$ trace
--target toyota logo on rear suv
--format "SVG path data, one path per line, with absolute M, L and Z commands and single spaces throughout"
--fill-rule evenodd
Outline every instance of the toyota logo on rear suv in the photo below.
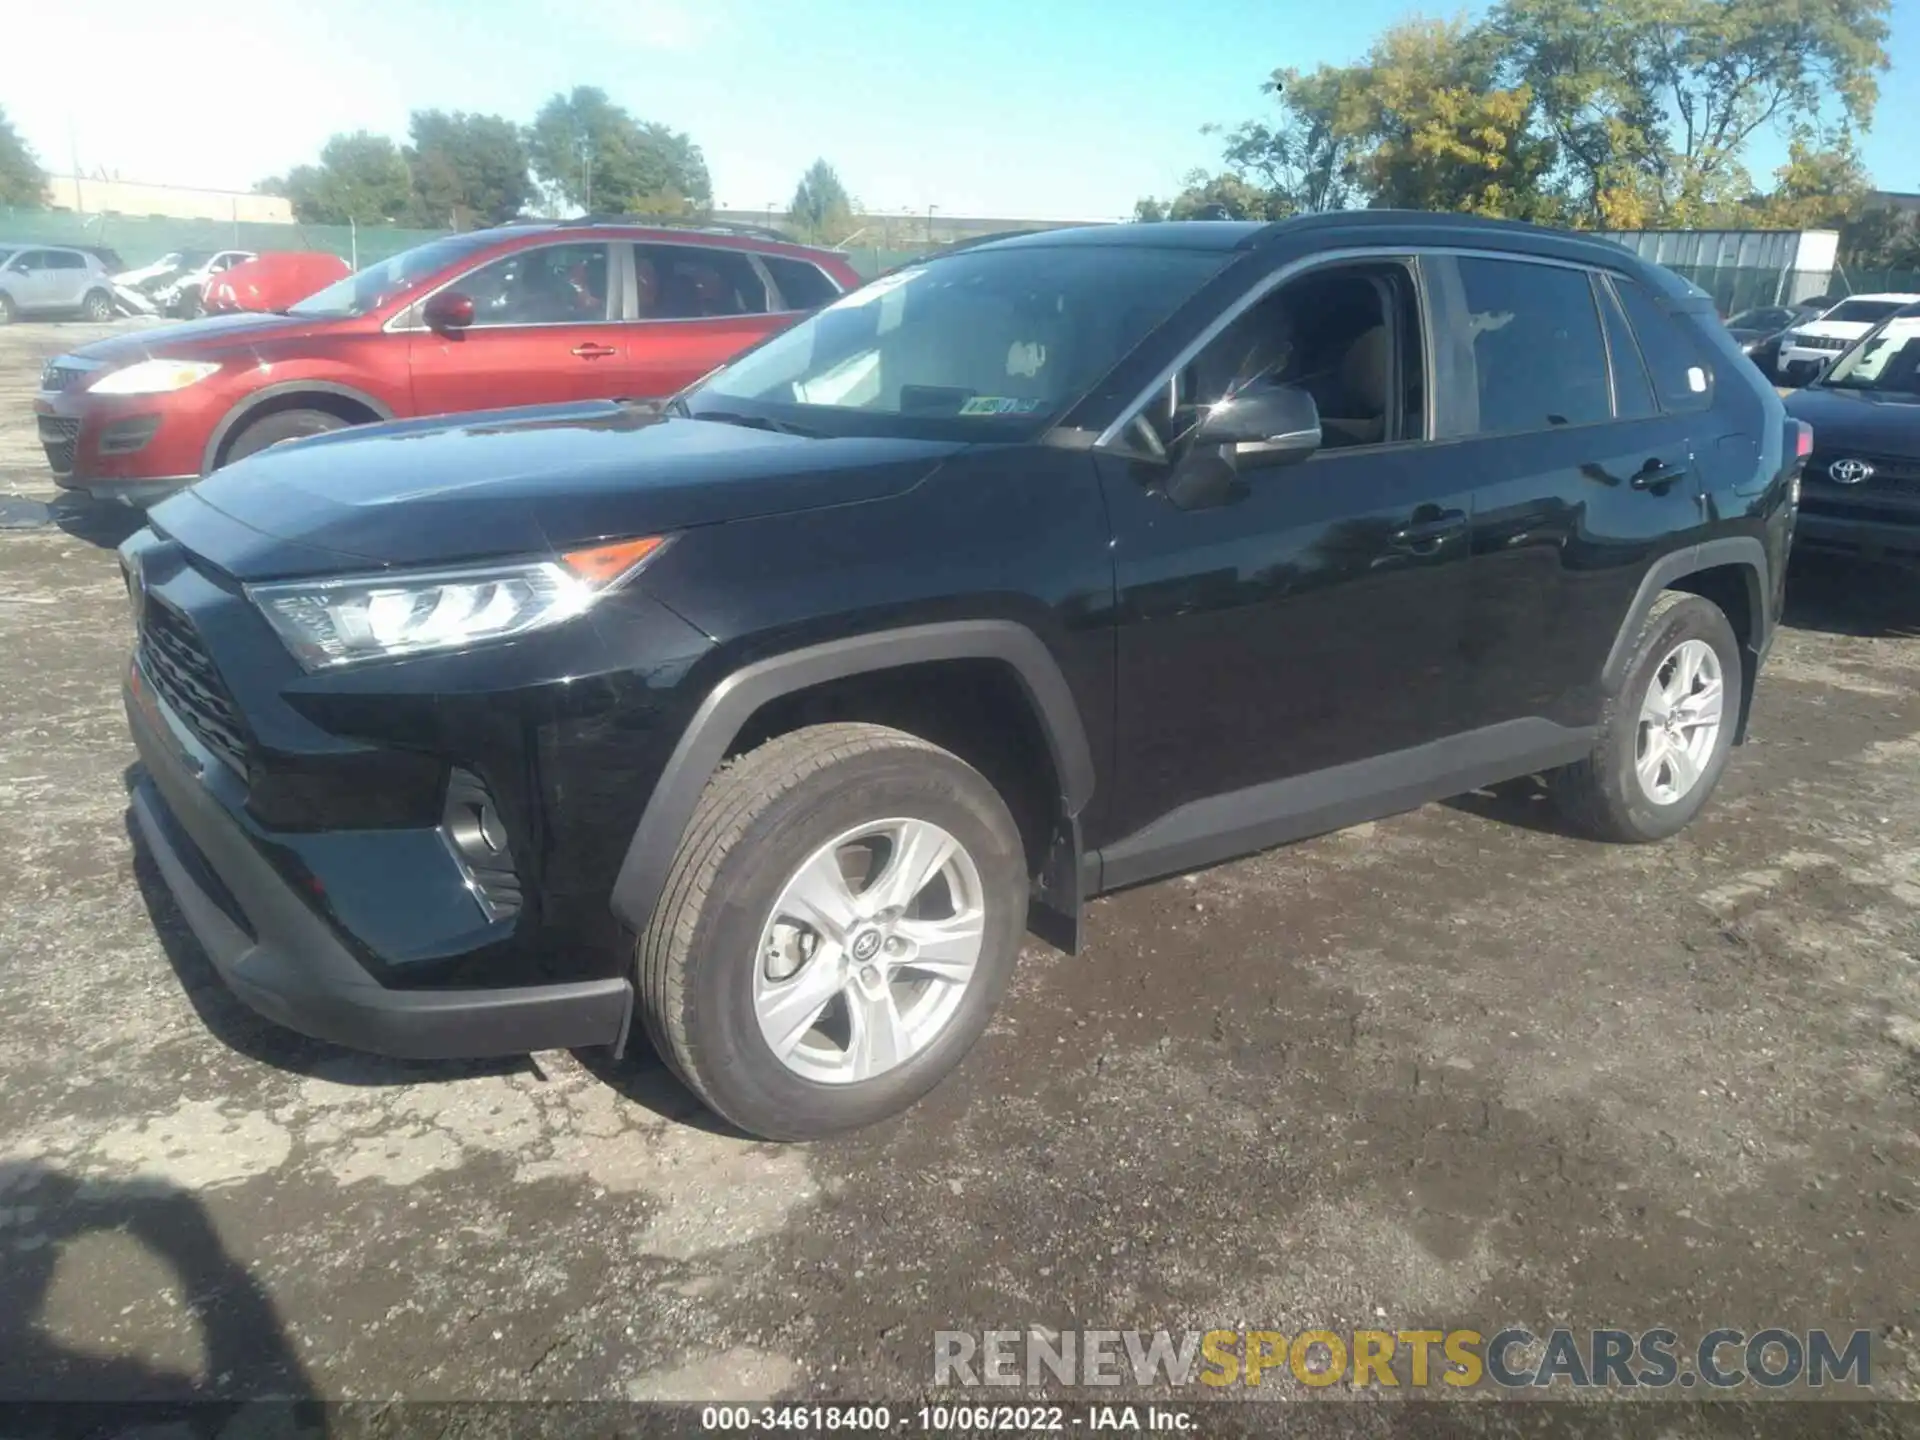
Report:
M 1832 462 L 1828 467 L 1828 476 L 1837 483 L 1844 485 L 1857 485 L 1871 478 L 1875 472 L 1872 464 L 1856 458 L 1845 458 Z

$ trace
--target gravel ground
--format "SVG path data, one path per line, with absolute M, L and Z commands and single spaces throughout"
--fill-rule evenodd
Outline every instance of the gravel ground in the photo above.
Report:
M 1920 1224 L 1920 586 L 1895 575 L 1834 570 L 1799 576 L 1745 747 L 1701 824 L 1659 848 L 1606 848 L 1558 833 L 1527 785 L 1473 796 L 1097 902 L 1080 958 L 1030 945 L 1000 1019 L 959 1075 L 908 1116 L 839 1143 L 776 1148 L 722 1134 L 654 1063 L 552 1053 L 500 1065 L 417 1065 L 361 1057 L 276 1030 L 227 997 L 127 834 L 128 743 L 116 691 L 130 636 L 110 551 L 125 521 L 52 501 L 25 404 L 40 360 L 93 332 L 86 326 L 17 326 L 0 336 L 0 535 L 0 833 L 0 1398 L 290 1394 L 338 1399 L 580 1399 L 924 1394 L 936 1329 L 1476 1327 L 1872 1328 L 1878 1394 L 1911 1395 Z

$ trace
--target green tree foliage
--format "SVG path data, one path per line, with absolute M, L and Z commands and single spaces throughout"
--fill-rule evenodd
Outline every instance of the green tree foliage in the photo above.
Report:
M 379 224 L 406 217 L 413 192 L 406 162 L 390 138 L 360 131 L 333 136 L 321 150 L 318 164 L 297 166 L 283 177 L 272 177 L 257 184 L 256 191 L 288 197 L 297 220 L 320 224 Z
M 856 229 L 854 204 L 833 166 L 823 159 L 817 159 L 807 170 L 798 184 L 788 212 L 788 221 L 794 232 L 810 242 L 832 244 L 841 242 Z
M 31 151 L 17 133 L 4 111 L 0 108 L 0 204 L 34 206 L 45 202 L 48 178 Z
M 1359 203 L 1459 211 L 1614 228 L 1757 223 L 1830 213 L 1837 223 L 1868 224 L 1857 208 L 1864 181 L 1849 137 L 1872 122 L 1892 0 L 1500 0 L 1481 23 L 1413 19 L 1388 29 L 1357 64 L 1275 71 L 1266 86 L 1281 113 L 1225 131 L 1224 176 L 1255 188 L 1266 200 L 1237 196 L 1238 211 L 1283 214 Z M 1763 128 L 1790 133 L 1794 152 L 1769 193 L 1758 190 L 1744 163 L 1752 140 Z M 1201 187 L 1192 184 L 1174 201 L 1143 201 L 1139 212 L 1173 214 L 1197 206 Z
M 668 214 L 700 213 L 711 207 L 711 181 L 701 149 L 686 135 L 659 124 L 640 121 L 596 87 L 580 87 L 552 97 L 540 110 L 525 137 L 534 172 L 564 203 L 601 213 Z
M 411 216 L 418 223 L 462 228 L 499 223 L 518 215 L 533 196 L 526 147 L 519 127 L 501 116 L 432 110 L 413 112 L 409 126 L 411 145 L 404 151 L 412 189 Z

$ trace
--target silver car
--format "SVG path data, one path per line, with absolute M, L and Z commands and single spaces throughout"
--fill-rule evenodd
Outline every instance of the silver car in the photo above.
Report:
M 111 279 L 98 258 L 80 250 L 60 247 L 0 245 L 0 325 L 27 316 L 73 315 L 91 321 L 110 320 L 115 312 Z

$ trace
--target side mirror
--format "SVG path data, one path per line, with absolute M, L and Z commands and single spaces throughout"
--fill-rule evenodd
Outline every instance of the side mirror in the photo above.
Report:
M 457 331 L 471 326 L 475 317 L 475 305 L 471 297 L 459 291 L 449 290 L 440 292 L 425 301 L 422 312 L 424 323 L 434 331 Z
M 1214 446 L 1231 447 L 1236 460 L 1265 464 L 1298 462 L 1315 452 L 1322 443 L 1321 423 L 1314 398 L 1301 388 L 1285 385 L 1262 385 L 1249 388 L 1212 407 L 1193 435 L 1194 448 Z
M 1306 391 L 1282 384 L 1252 387 L 1213 407 L 1192 433 L 1191 440 L 1166 480 L 1165 493 L 1181 509 L 1199 509 L 1225 503 L 1240 491 L 1239 472 L 1242 466 L 1290 464 L 1305 459 L 1321 446 L 1322 434 L 1316 403 Z

